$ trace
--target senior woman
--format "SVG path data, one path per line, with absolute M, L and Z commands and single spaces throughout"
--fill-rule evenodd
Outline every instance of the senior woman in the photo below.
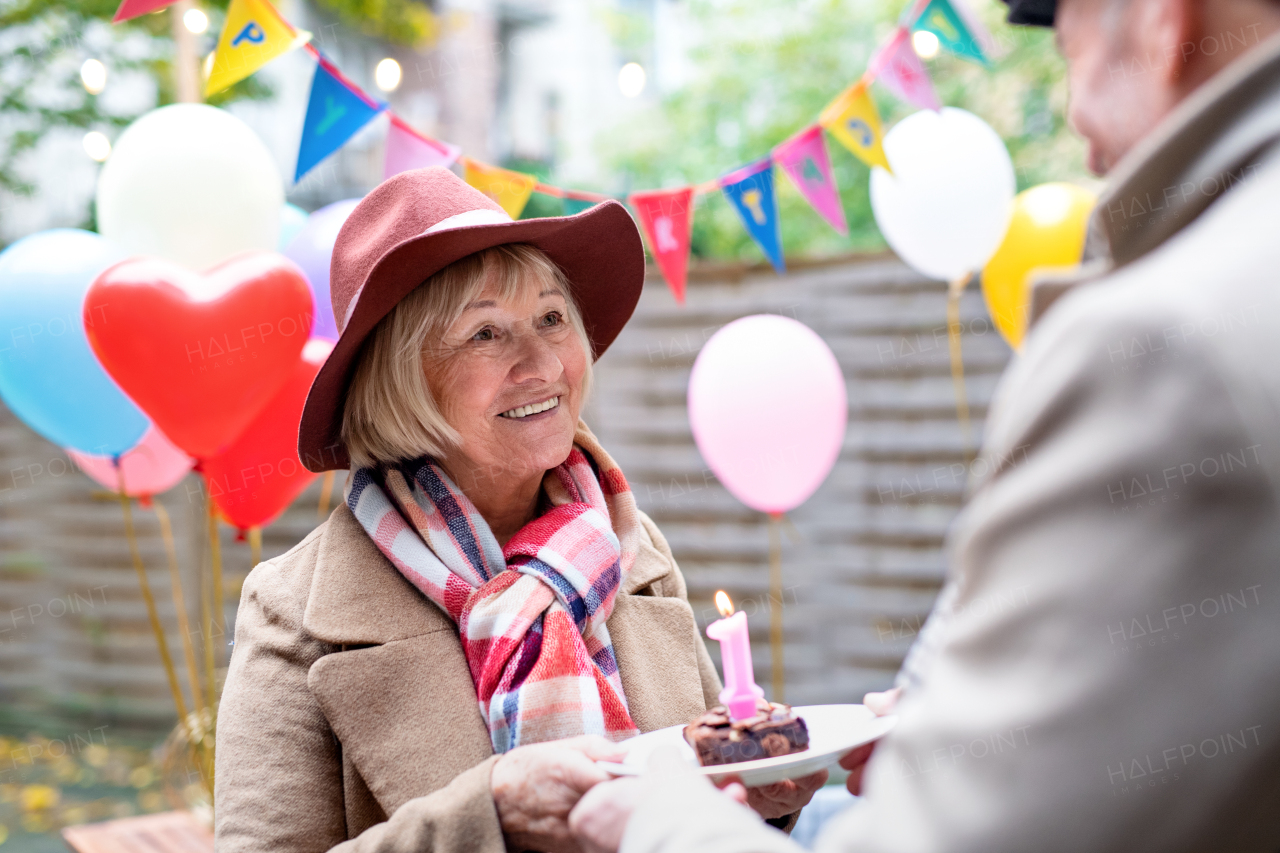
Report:
M 636 506 L 624 475 L 578 417 L 590 384 L 592 361 L 610 344 L 635 309 L 645 272 L 639 235 L 624 207 L 611 201 L 573 217 L 514 222 L 496 204 L 442 168 L 409 171 L 383 183 L 359 204 L 339 234 L 332 261 L 332 298 L 342 333 L 308 398 L 300 429 L 300 455 L 312 471 L 349 468 L 344 505 L 289 553 L 257 566 L 244 584 L 232 656 L 218 717 L 215 828 L 218 853 L 296 853 L 333 850 L 396 853 L 576 849 L 564 821 L 584 791 L 606 778 L 594 760 L 619 757 L 617 742 L 644 731 L 686 722 L 716 701 L 720 683 L 696 628 L 682 576 L 661 533 Z M 756 792 L 752 803 L 763 816 L 785 826 L 822 779 Z

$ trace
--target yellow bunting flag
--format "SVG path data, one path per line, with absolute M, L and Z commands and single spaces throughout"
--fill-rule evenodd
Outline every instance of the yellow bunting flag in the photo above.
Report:
M 493 166 L 463 157 L 465 181 L 494 200 L 514 219 L 518 219 L 539 181 L 534 176 Z
M 819 118 L 821 125 L 825 128 L 856 156 L 870 166 L 879 166 L 891 172 L 882 144 L 882 130 L 878 112 L 868 90 L 867 83 L 860 80 L 846 89 L 824 109 Z
M 306 43 L 311 37 L 310 33 L 294 29 L 267 0 L 231 0 L 224 26 L 210 64 L 205 93 L 206 97 L 218 92 L 251 75 L 259 68 L 281 55 Z

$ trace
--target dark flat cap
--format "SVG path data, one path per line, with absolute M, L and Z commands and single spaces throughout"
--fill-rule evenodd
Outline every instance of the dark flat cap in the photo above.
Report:
M 1016 24 L 1047 27 L 1053 27 L 1056 8 L 1056 0 L 1003 0 L 1009 7 L 1007 21 L 1012 24 Z

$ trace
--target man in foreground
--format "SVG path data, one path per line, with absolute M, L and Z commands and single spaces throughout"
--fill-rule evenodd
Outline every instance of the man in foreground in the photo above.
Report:
M 1036 326 L 1002 383 L 989 417 L 984 452 L 991 465 L 952 532 L 950 577 L 933 615 L 903 668 L 899 725 L 854 772 L 865 797 L 828 826 L 818 844 L 823 851 L 1280 851 L 1280 276 L 1280 3 L 1275 0 L 1057 0 L 1011 0 L 1011 22 L 1054 26 L 1069 67 L 1072 123 L 1090 141 L 1089 166 L 1111 180 L 1095 215 L 1092 260 L 1074 285 L 1037 288 L 1031 309 Z M 599 784 L 580 801 L 569 822 L 587 849 L 629 853 L 791 851 L 799 849 L 724 793 L 675 763 L 644 778 Z

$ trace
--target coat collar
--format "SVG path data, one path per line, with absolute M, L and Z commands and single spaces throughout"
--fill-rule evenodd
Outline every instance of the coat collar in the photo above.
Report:
M 1262 156 L 1280 140 L 1280 35 L 1261 44 L 1193 92 L 1149 136 L 1137 145 L 1117 166 L 1095 213 L 1106 236 L 1111 258 L 1117 267 L 1130 263 L 1162 244 L 1192 221 L 1234 185 L 1249 178 Z
M 378 549 L 344 503 L 331 513 L 320 539 L 303 626 L 314 638 L 336 645 L 377 645 L 444 630 L 457 630 L 451 619 L 412 585 Z M 634 565 L 621 584 L 618 595 L 633 595 L 668 576 L 673 566 L 653 545 L 642 518 L 640 550 Z
M 1178 233 L 1239 181 L 1248 179 L 1266 153 L 1280 142 L 1280 36 L 1273 37 L 1212 78 L 1181 103 L 1160 125 L 1116 165 L 1092 216 L 1083 267 L 1071 273 L 1043 275 L 1033 285 L 1028 319 L 1032 325 L 1063 294 L 1144 256 Z

